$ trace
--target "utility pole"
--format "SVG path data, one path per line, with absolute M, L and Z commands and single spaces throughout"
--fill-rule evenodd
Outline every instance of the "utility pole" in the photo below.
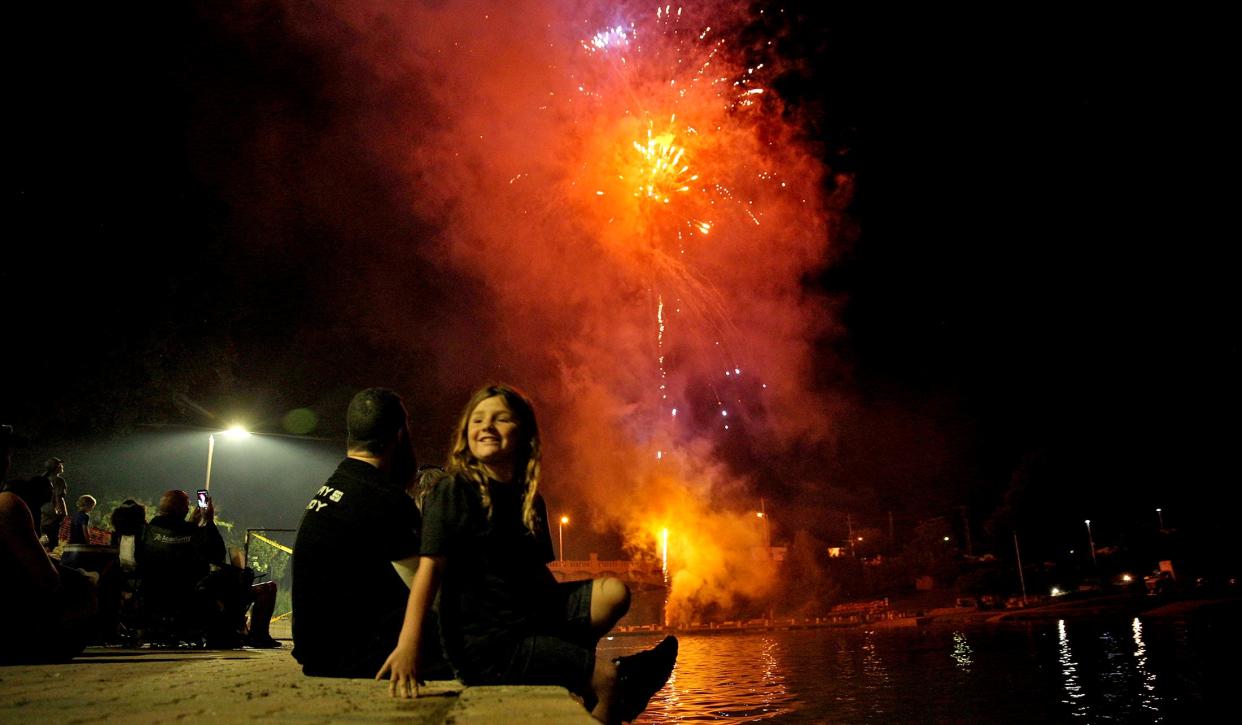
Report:
M 973 548 L 971 536 L 971 530 L 969 518 L 965 506 L 958 506 L 960 513 L 961 512 L 966 550 L 966 556 L 973 556 Z
M 1017 558 L 1018 570 L 1020 581 L 1024 607 L 1027 603 L 1027 598 L 1023 570 L 1021 560 L 1019 543 L 1016 530 L 1013 535 L 1014 538 L 1015 550 Z
M 852 528 L 851 515 L 847 513 L 847 534 L 851 551 L 851 556 L 856 556 L 855 547 L 855 542 Z
M 1093 566 L 1096 570 L 1097 575 L 1098 577 L 1098 563 L 1096 557 L 1096 553 L 1090 524 L 1091 524 L 1090 519 L 1086 519 L 1085 522 L 1088 536 L 1088 540 Z

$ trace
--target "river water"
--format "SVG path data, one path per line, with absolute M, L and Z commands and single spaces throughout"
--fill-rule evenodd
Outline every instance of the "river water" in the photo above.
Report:
M 1242 690 L 1242 670 L 1237 662 L 1242 635 L 1237 619 L 1218 615 L 1173 621 L 1132 618 L 1028 624 L 888 630 L 828 628 L 680 636 L 680 655 L 671 681 L 653 700 L 639 722 L 725 721 L 742 722 L 765 720 L 836 723 L 960 723 L 1227 722 Z M 601 642 L 599 654 L 610 657 L 651 647 L 660 637 L 623 636 Z

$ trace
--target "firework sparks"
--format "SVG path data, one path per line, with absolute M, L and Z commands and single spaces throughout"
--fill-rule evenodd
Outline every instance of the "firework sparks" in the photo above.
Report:
M 600 31 L 581 46 L 602 62 L 587 66 L 580 76 L 579 89 L 591 99 L 591 124 L 599 132 L 587 137 L 581 151 L 583 173 L 590 179 L 574 186 L 595 189 L 595 216 L 587 215 L 605 246 L 655 292 L 656 409 L 667 414 L 647 430 L 658 445 L 654 460 L 668 467 L 671 455 L 692 455 L 675 442 L 695 433 L 674 428 L 683 399 L 670 400 L 667 336 L 684 303 L 693 318 L 678 323 L 680 348 L 732 378 L 742 372 L 736 355 L 729 300 L 697 270 L 696 262 L 713 251 L 704 245 L 709 234 L 724 228 L 736 242 L 744 225 L 761 223 L 749 186 L 784 183 L 768 170 L 747 174 L 744 150 L 753 150 L 752 119 L 764 94 L 754 73 L 763 65 L 748 68 L 744 74 L 732 73 L 723 57 L 724 43 L 706 24 L 696 30 L 684 25 L 682 8 L 660 6 L 650 27 L 641 21 Z M 702 484 L 665 473 L 656 501 L 684 500 L 681 509 L 660 514 L 681 518 L 679 552 L 671 579 L 670 610 L 688 618 L 702 593 L 728 587 L 721 576 L 714 580 L 709 564 L 726 557 L 712 542 L 694 535 L 704 521 L 719 515 L 696 505 L 688 505 L 681 494 Z M 666 580 L 670 566 L 668 527 L 654 528 L 650 516 L 636 528 L 654 531 Z M 706 385 L 720 410 L 719 431 L 730 431 L 729 414 L 713 382 Z M 672 318 L 665 307 L 666 292 L 680 301 Z M 735 188 L 739 177 L 750 181 L 745 192 Z

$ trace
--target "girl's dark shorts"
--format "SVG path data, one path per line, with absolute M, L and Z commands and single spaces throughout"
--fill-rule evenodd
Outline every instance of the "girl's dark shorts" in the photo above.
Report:
M 587 694 L 594 668 L 596 639 L 591 630 L 590 611 L 593 580 L 560 583 L 552 607 L 553 613 L 561 613 L 547 623 L 540 632 L 522 639 L 518 642 L 512 660 L 500 679 L 507 684 L 552 685 L 563 686 L 580 695 Z

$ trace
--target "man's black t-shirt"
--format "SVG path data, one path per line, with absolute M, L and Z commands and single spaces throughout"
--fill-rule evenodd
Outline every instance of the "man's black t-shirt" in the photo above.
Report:
M 550 603 L 556 596 L 556 581 L 545 564 L 554 558 L 543 497 L 535 497 L 536 525 L 534 534 L 527 530 L 521 520 L 521 493 L 516 486 L 491 482 L 488 488 L 493 510 L 489 519 L 477 484 L 459 476 L 443 478 L 428 494 L 423 506 L 424 527 L 420 554 L 447 558 L 440 596 L 440 620 L 446 656 L 464 678 L 485 677 L 508 664 L 518 640 L 540 631 L 555 613 Z
M 409 591 L 391 563 L 418 554 L 420 514 L 412 499 L 391 483 L 374 466 L 359 460 L 346 458 L 310 501 L 299 527 L 294 548 L 292 590 L 294 654 L 308 675 L 373 676 L 397 642 Z

